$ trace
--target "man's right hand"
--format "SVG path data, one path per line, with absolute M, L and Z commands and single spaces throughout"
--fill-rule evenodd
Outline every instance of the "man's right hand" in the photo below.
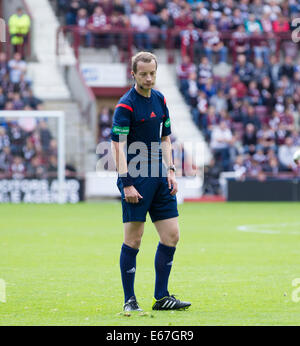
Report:
M 137 203 L 140 201 L 138 200 L 143 198 L 135 188 L 132 184 L 131 186 L 124 187 L 124 191 L 125 197 L 126 202 L 131 203 Z

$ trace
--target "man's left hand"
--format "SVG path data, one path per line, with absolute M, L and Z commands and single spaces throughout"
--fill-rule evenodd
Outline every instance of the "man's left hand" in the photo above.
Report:
M 168 186 L 171 191 L 170 192 L 171 195 L 175 195 L 178 191 L 178 184 L 176 180 L 175 172 L 171 170 L 170 169 L 167 176 Z

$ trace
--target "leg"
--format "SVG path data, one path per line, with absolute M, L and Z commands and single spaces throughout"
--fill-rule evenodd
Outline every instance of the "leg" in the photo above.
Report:
M 179 234 L 178 217 L 174 217 L 169 219 L 161 220 L 154 222 L 156 228 L 160 238 L 160 241 L 157 248 L 155 259 L 155 268 L 156 274 L 155 287 L 155 291 L 154 295 L 155 299 L 159 300 L 164 297 L 169 296 L 168 287 L 168 282 L 173 260 L 174 254 L 176 249 L 176 245 L 179 239 Z
M 122 282 L 124 292 L 125 304 L 128 300 L 128 299 L 134 296 L 135 298 L 134 289 L 134 283 L 136 267 L 136 257 L 138 253 L 141 241 L 142 236 L 144 231 L 144 222 L 128 222 L 124 224 L 124 242 L 121 249 L 120 262 L 120 268 L 121 272 Z
M 161 220 L 154 222 L 154 224 L 158 233 L 160 238 L 160 242 L 164 245 L 171 247 L 175 247 L 177 244 L 179 240 L 179 232 L 178 217 L 173 217 L 175 218 L 172 218 Z

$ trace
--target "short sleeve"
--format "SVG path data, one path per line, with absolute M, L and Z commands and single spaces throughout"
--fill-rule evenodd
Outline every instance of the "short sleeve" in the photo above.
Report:
M 163 137 L 167 136 L 171 134 L 171 126 L 170 122 L 169 111 L 166 103 L 166 99 L 164 97 L 164 110 L 165 112 L 163 118 L 163 122 L 162 137 Z
M 116 142 L 122 141 L 122 137 L 128 135 L 130 131 L 130 127 L 132 114 L 133 110 L 131 106 L 128 105 L 123 103 L 120 103 L 116 106 L 113 118 L 113 122 L 111 132 L 111 139 Z

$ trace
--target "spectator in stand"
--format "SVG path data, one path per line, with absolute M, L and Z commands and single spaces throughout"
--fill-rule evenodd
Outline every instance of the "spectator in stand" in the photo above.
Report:
M 248 61 L 247 60 L 246 55 L 242 54 L 241 54 L 239 55 L 238 55 L 236 64 L 234 66 L 234 72 L 239 76 L 241 81 L 247 86 L 248 86 L 249 82 L 253 79 L 254 67 L 252 63 Z
M 272 82 L 269 76 L 267 76 L 267 75 L 263 77 L 260 84 L 259 85 L 260 93 L 262 100 L 262 104 L 270 108 L 274 102 L 273 97 L 274 91 L 274 87 Z
M 257 19 L 256 18 L 254 14 L 250 14 L 248 20 L 245 21 L 245 28 L 247 33 L 252 34 L 261 34 L 263 31 L 262 26 L 259 20 Z
M 219 113 L 223 110 L 227 111 L 227 100 L 223 90 L 222 89 L 218 89 L 217 92 L 217 94 L 213 95 L 210 99 L 210 105 L 214 106 L 216 110 L 217 113 Z
M 31 21 L 29 16 L 25 13 L 22 7 L 18 7 L 16 11 L 17 12 L 10 16 L 8 23 L 11 43 L 14 48 L 14 51 L 23 51 L 23 47 L 24 43 L 26 43 L 28 39 L 28 34 L 30 30 L 31 25 Z
M 259 118 L 256 114 L 255 112 L 255 108 L 251 105 L 250 104 L 247 108 L 246 114 L 245 114 L 243 123 L 245 127 L 248 123 L 250 123 L 254 125 L 256 129 L 260 129 L 261 127 L 261 123 Z
M 103 37 L 106 45 L 108 44 L 109 36 L 106 34 L 97 33 L 97 30 L 100 30 L 109 29 L 110 27 L 107 16 L 105 14 L 101 6 L 96 6 L 92 15 L 89 19 L 89 22 L 87 26 L 90 31 L 94 32 L 92 37 L 95 41 L 95 46 L 99 48 L 101 45 L 100 41 L 102 36 Z
M 248 91 L 247 94 L 248 94 L 247 98 L 250 104 L 254 106 L 260 105 L 261 103 L 261 97 L 259 89 L 255 80 L 251 80 L 248 87 Z
M 209 106 L 208 111 L 207 109 L 207 114 L 203 114 L 202 118 L 200 120 L 200 126 L 201 126 L 206 140 L 209 142 L 211 141 L 211 136 L 212 132 L 216 125 L 217 126 L 218 126 L 220 118 L 215 109 L 213 106 Z
M 236 94 L 237 98 L 241 99 L 245 97 L 247 94 L 247 90 L 248 90 L 246 85 L 241 81 L 239 75 L 233 75 L 232 82 L 232 88 L 236 89 Z
M 58 169 L 57 156 L 55 155 L 51 155 L 49 158 L 49 162 L 48 169 L 47 169 L 51 176 L 52 176 L 56 177 L 57 175 Z
M 262 81 L 262 78 L 269 75 L 269 69 L 268 65 L 265 64 L 263 59 L 261 58 L 255 58 L 254 63 L 253 75 L 253 79 L 259 83 Z
M 284 63 L 280 66 L 278 74 L 278 77 L 281 78 L 282 76 L 286 76 L 292 81 L 294 77 L 295 68 L 293 64 L 293 60 L 292 57 L 287 55 L 284 59 Z
M 156 1 L 148 0 L 141 0 L 139 3 L 139 7 L 140 5 L 143 9 L 145 14 L 146 14 L 150 21 L 151 25 L 156 25 L 157 23 L 158 18 L 156 14 L 157 12 L 157 8 Z
M 232 25 L 231 29 L 234 30 L 236 30 L 240 25 L 244 25 L 244 19 L 242 18 L 241 11 L 239 8 L 235 8 L 233 12 L 232 19 Z
M 28 165 L 28 164 L 31 160 L 36 154 L 36 150 L 32 141 L 30 137 L 27 137 L 26 140 L 26 144 L 23 146 L 22 151 L 22 155 L 24 158 L 26 162 L 27 167 Z
M 244 156 L 242 155 L 237 155 L 233 167 L 233 171 L 234 171 L 238 180 L 244 180 L 245 178 L 246 172 L 246 168 L 244 164 Z
M 4 52 L 0 52 L 0 79 L 9 73 L 9 67 L 7 59 L 7 54 Z
M 8 135 L 7 134 L 5 127 L 2 127 L 1 125 L 0 130 L 0 152 L 2 151 L 4 147 L 9 147 L 10 145 L 10 139 Z
M 261 21 L 262 29 L 264 33 L 271 33 L 273 30 L 272 21 L 270 19 L 269 14 L 266 13 L 262 15 Z
M 267 124 L 262 124 L 262 128 L 257 132 L 257 137 L 259 146 L 265 151 L 271 149 L 275 151 L 277 149 L 275 139 L 276 139 L 275 132 L 274 130 L 270 128 Z
M 279 174 L 280 170 L 280 168 L 278 160 L 276 157 L 271 157 L 263 166 L 264 171 L 273 175 L 273 176 L 277 176 Z
M 188 10 L 181 9 L 179 12 L 178 17 L 177 15 L 175 19 L 174 17 L 174 23 L 177 28 L 182 29 L 183 29 L 187 27 L 194 22 L 193 21 L 193 20 L 191 12 Z
M 124 29 L 129 28 L 130 24 L 129 18 L 121 13 L 115 12 L 110 16 L 110 24 L 112 28 L 118 29 L 122 31 Z M 125 50 L 126 44 L 126 42 L 123 35 L 118 33 L 114 33 L 116 34 L 111 34 L 113 39 L 112 43 L 121 48 Z
M 221 160 L 222 167 L 225 171 L 229 170 L 230 166 L 230 148 L 234 141 L 234 137 L 231 131 L 228 126 L 226 121 L 221 121 L 220 124 L 215 126 L 212 131 L 211 136 L 211 141 L 210 145 L 215 157 L 216 161 Z
M 231 29 L 231 20 L 228 16 L 223 13 L 222 13 L 221 17 L 218 21 L 217 26 L 219 31 L 222 32 L 227 31 Z
M 256 18 L 261 18 L 263 14 L 263 0 L 253 0 L 251 4 L 250 3 L 249 12 L 253 14 L 254 14 Z
M 206 24 L 205 15 L 200 11 L 195 11 L 193 14 L 193 24 L 196 29 L 198 29 L 202 30 L 206 29 Z
M 243 136 L 242 143 L 244 148 L 244 152 L 249 154 L 252 155 L 256 152 L 257 140 L 256 130 L 254 125 L 252 123 L 248 123 L 245 128 L 245 132 Z
M 40 141 L 42 148 L 42 150 L 46 152 L 48 151 L 50 146 L 50 142 L 52 138 L 52 135 L 48 127 L 48 126 L 47 122 L 42 120 L 42 122 L 41 120 L 38 127 L 39 129 L 39 133 Z
M 24 161 L 21 156 L 16 156 L 14 157 L 9 169 L 10 171 L 10 173 L 13 179 L 25 179 L 26 169 L 24 162 Z
M 26 73 L 27 69 L 27 64 L 22 58 L 21 54 L 18 52 L 17 51 L 14 55 L 13 59 L 9 60 L 8 64 L 10 71 L 10 80 L 13 84 L 17 84 L 20 83 L 22 75 L 23 75 Z
M 0 87 L 0 110 L 3 110 L 5 106 L 6 101 L 6 97 L 4 93 L 4 91 L 2 87 Z
M 177 75 L 179 82 L 179 88 L 182 94 L 187 88 L 188 84 L 188 80 L 189 76 L 192 72 L 196 72 L 196 67 L 194 63 L 192 63 L 190 57 L 186 55 L 182 57 L 182 61 L 181 63 L 177 65 L 176 72 L 177 70 Z
M 293 160 L 293 156 L 297 149 L 298 148 L 293 145 L 293 140 L 291 137 L 287 137 L 285 141 L 285 144 L 280 146 L 278 152 L 278 157 L 283 170 L 287 171 L 291 171 L 295 168 L 295 164 Z
M 64 8 L 65 12 L 65 17 L 66 25 L 76 25 L 76 21 L 77 13 L 80 8 L 84 7 L 84 1 L 74 0 L 68 1 L 68 4 L 66 4 L 60 8 Z
M 43 102 L 42 100 L 38 98 L 33 95 L 33 92 L 30 88 L 29 90 L 25 90 L 27 91 L 23 94 L 23 98 L 25 105 L 26 105 L 30 106 L 32 109 L 37 110 L 41 110 L 41 109 Z
M 197 74 L 196 72 L 192 72 L 189 76 L 187 88 L 185 92 L 184 91 L 184 95 L 188 103 L 193 107 L 195 107 L 197 103 L 198 89 L 197 78 Z
M 149 35 L 147 31 L 150 27 L 150 22 L 149 18 L 145 15 L 143 8 L 140 6 L 136 6 L 133 14 L 131 14 L 130 19 L 131 26 L 138 32 L 134 34 L 134 36 L 135 44 L 137 48 L 137 49 L 141 50 L 144 49 L 148 51 L 152 49 L 152 47 Z
M 37 179 L 41 179 L 46 177 L 46 167 L 42 160 L 40 155 L 37 154 L 31 159 L 27 169 L 27 176 L 31 178 Z
M 222 168 L 219 163 L 216 162 L 214 158 L 212 158 L 209 164 L 204 166 L 204 183 L 203 190 L 204 194 L 208 194 L 217 195 L 221 192 L 220 191 L 219 176 L 222 171 Z
M 168 38 L 168 30 L 174 27 L 174 21 L 167 8 L 162 8 L 161 11 L 156 14 L 156 18 L 154 25 L 160 28 L 161 32 L 159 38 L 162 42 L 166 42 L 166 41 Z
M 264 4 L 263 8 L 263 12 L 268 14 L 272 22 L 274 22 L 280 14 L 281 13 L 281 9 L 279 5 L 278 6 L 278 1 L 274 0 L 269 0 L 268 2 Z
M 89 18 L 88 13 L 86 8 L 80 8 L 77 12 L 76 20 L 76 24 L 79 30 L 79 32 L 80 36 L 84 37 L 86 47 L 90 47 L 92 42 L 92 37 L 91 33 L 87 30 L 87 27 L 89 22 Z
M 112 15 L 113 11 L 113 4 L 111 0 L 98 0 L 98 2 L 107 18 L 108 18 Z
M 273 29 L 275 33 L 279 33 L 286 32 L 290 31 L 290 26 L 289 22 L 285 16 L 281 14 L 279 14 L 278 18 L 274 21 L 273 22 Z
M 12 101 L 14 110 L 22 110 L 24 107 L 24 102 L 22 101 L 20 93 L 16 92 L 13 95 L 13 99 Z
M 0 151 L 0 171 L 1 173 L 5 173 L 9 172 L 10 167 L 13 160 L 13 156 L 11 154 L 10 147 L 8 146 L 4 147 Z
M 227 53 L 228 49 L 227 48 L 222 41 L 221 41 L 219 32 L 218 32 L 215 24 L 210 24 L 207 31 L 203 32 L 203 37 L 202 35 L 203 40 L 204 48 L 205 53 L 209 61 L 212 62 L 213 56 L 213 54 L 218 54 L 219 56 L 220 62 L 226 62 L 227 60 Z
M 204 91 L 208 99 L 209 99 L 213 96 L 217 94 L 217 89 L 214 82 L 213 78 L 209 78 L 205 81 L 207 82 L 201 86 L 200 89 L 200 90 Z
M 192 113 L 193 119 L 197 126 L 201 128 L 203 128 L 204 124 L 204 119 L 206 116 L 208 108 L 208 102 L 206 94 L 202 91 L 200 90 L 198 93 L 197 102 L 197 106 L 192 109 Z
M 208 79 L 213 77 L 213 70 L 212 65 L 209 60 L 206 56 L 203 56 L 200 63 L 198 67 L 198 72 L 199 80 L 198 78 L 199 84 L 199 86 L 205 85 Z
M 109 139 L 108 138 L 108 129 L 112 128 L 111 127 L 112 121 L 112 109 L 110 109 L 107 107 L 103 107 L 100 113 L 99 118 L 99 131 L 100 137 L 99 139 L 100 141 Z
M 243 54 L 249 58 L 250 58 L 250 52 L 251 54 L 250 46 L 248 38 L 248 34 L 246 33 L 244 25 L 243 26 L 242 24 L 237 27 L 236 31 L 233 32 L 232 37 L 232 41 L 231 45 L 233 48 L 234 56 L 239 55 L 239 56 Z

